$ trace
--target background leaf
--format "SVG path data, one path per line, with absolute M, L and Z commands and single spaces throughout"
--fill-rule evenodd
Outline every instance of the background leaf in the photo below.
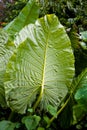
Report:
M 80 89 L 82 89 L 87 86 L 87 67 L 78 77 L 74 78 L 74 79 L 71 86 L 72 90 L 71 90 L 73 93 L 74 94 Z
M 74 119 L 73 117 L 74 121 L 73 124 L 74 122 L 74 124 L 81 120 L 83 116 L 87 113 L 87 68 L 76 78 L 75 79 L 72 84 L 72 89 L 73 87 L 72 92 L 73 93 L 75 102 L 76 102 L 73 107 L 73 115 Z
M 4 29 L 11 35 L 14 40 L 16 33 L 18 33 L 22 28 L 30 23 L 34 23 L 38 17 L 39 13 L 39 8 L 37 2 L 36 4 L 36 0 L 29 0 L 29 1 L 19 14 L 16 18 L 7 25 Z
M 63 27 L 58 20 L 58 18 L 54 15 L 46 15 L 46 16 L 37 20 L 35 24 L 30 25 L 24 29 L 27 30 L 27 38 L 24 42 L 20 44 L 8 63 L 8 65 L 5 78 L 6 78 L 5 86 L 6 96 L 7 101 L 10 108 L 18 112 L 23 113 L 25 112 L 27 107 L 32 105 L 33 102 L 35 102 L 33 108 L 36 109 L 36 108 L 40 103 L 40 107 L 46 109 L 49 104 L 56 107 L 59 105 L 66 95 L 72 81 L 72 79 L 74 75 L 74 58 L 73 53 L 71 47 L 70 41 Z M 21 35 L 21 33 L 20 32 L 19 37 L 20 39 Z M 24 32 L 22 35 L 23 36 Z
M 3 106 L 7 105 L 6 104 L 5 97 L 4 86 L 3 82 L 4 84 L 4 76 L 6 68 L 6 66 L 10 57 L 11 57 L 11 55 L 15 47 L 13 43 L 9 41 L 9 37 L 7 33 L 3 30 L 0 30 L 0 104 Z
M 77 104 L 73 106 L 73 125 L 77 124 L 78 122 L 82 120 L 85 115 L 86 115 L 87 111 L 86 106 L 85 108 L 83 104 Z
M 9 121 L 3 120 L 4 121 L 0 121 L 0 130 L 14 130 L 14 129 L 18 123 L 13 123 Z
M 85 108 L 87 105 L 87 83 L 86 86 L 84 86 L 78 89 L 76 93 L 75 94 L 75 98 L 78 103 L 83 104 L 84 104 Z

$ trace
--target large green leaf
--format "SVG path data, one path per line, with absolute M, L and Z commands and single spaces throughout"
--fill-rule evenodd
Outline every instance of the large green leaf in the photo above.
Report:
M 11 57 L 12 51 L 13 53 L 14 44 L 9 41 L 9 39 L 8 35 L 4 30 L 0 30 L 0 103 L 3 107 L 6 103 L 5 100 L 5 94 L 4 89 L 3 85 L 4 87 L 3 81 L 4 83 L 4 76 L 6 68 L 6 66 L 10 57 Z
M 10 32 L 10 35 L 14 38 L 16 33 L 18 33 L 22 28 L 30 23 L 34 23 L 38 17 L 39 13 L 39 10 L 38 5 L 36 1 L 37 0 L 29 0 L 29 1 L 19 14 L 14 20 L 5 27 L 5 29 L 9 34 Z
M 41 108 L 46 108 L 49 104 L 56 107 L 59 105 L 66 95 L 71 82 L 74 75 L 74 58 L 73 53 L 71 47 L 70 41 L 66 33 L 64 28 L 60 23 L 55 15 L 46 15 L 46 16 L 37 20 L 35 24 L 32 24 L 26 27 L 25 28 L 25 33 L 21 34 L 20 32 L 19 37 L 20 40 L 22 35 L 22 37 L 26 34 L 27 35 L 27 39 L 25 38 L 24 42 L 20 44 L 15 52 L 9 61 L 6 72 L 6 80 L 5 84 L 6 96 L 8 104 L 11 108 L 12 109 L 18 112 L 23 113 L 25 112 L 27 107 L 32 105 L 33 102 L 35 102 L 33 108 L 34 106 L 34 110 L 40 103 Z

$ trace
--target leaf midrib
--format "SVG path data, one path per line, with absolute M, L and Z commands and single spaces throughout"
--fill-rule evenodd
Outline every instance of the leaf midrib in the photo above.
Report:
M 44 82 L 45 76 L 46 65 L 46 61 L 47 57 L 46 59 L 47 55 L 48 43 L 50 33 L 48 31 L 48 37 L 46 41 L 46 45 L 44 54 L 44 58 L 43 62 L 44 60 L 43 65 L 42 78 L 41 90 L 38 98 L 33 108 L 34 108 L 34 111 L 36 109 L 38 105 L 41 100 L 42 96 L 44 92 L 44 86 L 45 80 Z

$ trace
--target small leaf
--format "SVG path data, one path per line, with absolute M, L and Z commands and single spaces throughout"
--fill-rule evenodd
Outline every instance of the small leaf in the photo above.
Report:
M 75 99 L 79 104 L 83 104 L 86 108 L 87 106 L 87 83 L 86 85 L 78 89 L 76 93 L 75 94 Z
M 28 110 L 27 111 L 31 113 L 33 112 L 33 109 L 32 108 L 28 108 Z
M 36 124 L 36 127 L 38 125 L 41 119 L 41 117 L 39 116 L 34 115 L 33 118 L 34 116 L 34 120 Z
M 52 105 L 48 105 L 48 108 L 47 106 L 49 113 L 50 111 L 50 114 L 56 118 L 57 118 L 57 107 L 53 107 Z
M 18 123 L 13 123 L 9 121 L 3 120 L 4 121 L 0 121 L 0 130 L 14 130 L 14 129 Z
M 33 115 L 35 116 L 29 116 L 23 117 L 22 122 L 23 123 L 24 123 L 27 129 L 28 130 L 35 130 L 39 123 L 41 119 L 39 116 Z
M 49 117 L 45 116 L 43 118 L 46 123 L 48 124 L 50 120 Z

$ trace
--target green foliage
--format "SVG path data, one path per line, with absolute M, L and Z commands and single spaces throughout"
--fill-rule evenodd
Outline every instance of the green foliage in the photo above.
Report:
M 8 121 L 4 120 L 0 122 L 0 130 L 15 130 L 13 129 L 18 128 L 19 124 L 20 123 L 13 123 L 10 121 Z
M 86 14 L 87 10 L 87 4 L 86 0 L 82 1 L 84 0 L 71 0 L 73 1 L 69 0 L 38 0 L 40 4 L 40 10 L 39 15 L 40 17 L 46 15 L 46 14 L 50 14 L 55 13 L 59 18 L 59 19 L 63 25 L 66 25 L 67 27 L 71 27 L 72 24 L 76 24 L 79 28 L 79 30 L 83 29 L 83 27 L 86 31 L 87 27 L 87 12 Z M 4 3 L 0 6 L 2 10 L 1 12 L 2 16 L 1 18 L 0 16 L 0 21 L 3 22 L 7 23 L 8 22 L 12 21 L 19 13 L 29 0 L 16 0 L 12 2 L 7 2 L 9 1 L 4 0 Z M 3 23 L 0 24 L 3 26 Z
M 0 3 L 0 9 L 2 9 L 1 13 L 0 11 L 0 16 L 3 16 L 1 17 L 0 18 L 0 22 L 5 22 L 6 24 L 14 19 L 19 13 L 26 4 L 28 1 L 29 0 L 10 0 L 12 1 L 8 0 L 1 0 Z
M 78 90 L 75 95 L 75 99 L 76 99 L 78 103 L 83 104 L 84 104 L 84 107 L 87 106 L 87 85 L 79 89 Z
M 80 32 L 82 40 L 87 43 L 87 31 L 83 31 L 81 32 Z
M 71 27 L 72 25 L 76 24 L 76 26 L 77 26 L 79 30 L 83 30 L 83 29 L 87 30 L 87 12 L 86 14 L 87 10 L 87 4 L 86 0 L 82 1 L 83 0 L 71 0 L 73 1 L 69 0 L 44 0 L 44 2 L 41 0 L 39 0 L 41 5 L 40 12 L 40 16 L 42 16 L 46 14 L 53 13 L 55 13 L 58 17 L 60 21 L 63 25 L 67 27 Z
M 86 110 L 87 102 L 87 93 L 86 95 L 87 91 L 86 93 L 87 85 L 87 69 L 86 69 L 73 81 L 72 85 L 74 97 L 75 101 L 76 99 L 77 104 L 75 106 L 74 104 L 73 110 L 74 114 L 75 122 L 77 121 L 77 122 L 82 118 L 85 113 L 86 115 L 87 109 Z M 78 111 L 77 113 L 78 109 L 80 109 L 79 113 Z
M 5 78 L 6 78 L 5 82 L 6 98 L 9 105 L 12 109 L 18 111 L 16 112 L 24 113 L 26 110 L 27 106 L 31 106 L 33 102 L 37 101 L 36 102 L 33 106 L 35 110 L 40 103 L 41 108 L 47 109 L 47 105 L 51 103 L 54 107 L 59 105 L 66 95 L 71 83 L 73 75 L 74 75 L 74 59 L 72 51 L 69 40 L 62 25 L 59 22 L 56 16 L 54 15 L 48 15 L 36 21 L 34 25 L 29 25 L 25 27 L 25 29 L 18 34 L 18 39 L 25 38 L 19 44 L 19 45 L 14 53 L 10 59 L 7 67 L 6 74 Z M 23 31 L 27 33 L 26 37 L 21 36 L 24 35 Z M 37 94 L 39 96 L 36 98 Z
M 68 129 L 73 123 L 73 108 L 72 110 L 74 103 L 74 99 L 72 94 L 68 99 L 69 99 L 68 103 L 67 104 L 63 110 L 60 114 L 58 120 L 60 124 L 61 128 L 65 128 Z
M 28 130 L 35 130 L 39 123 L 41 119 L 39 116 L 34 115 L 32 116 L 27 116 L 22 118 L 22 123 L 24 123 L 27 129 Z
M 82 31 L 78 33 L 77 27 L 75 26 L 71 26 L 73 27 L 69 30 L 68 34 L 71 41 L 71 44 L 74 52 L 75 60 L 75 75 L 78 76 L 87 66 L 87 44 L 86 46 L 87 42 L 86 44 L 87 31 Z
M 35 21 L 38 17 L 39 12 L 38 3 L 37 5 L 36 0 L 30 0 L 22 10 L 16 18 L 12 21 L 4 28 L 7 32 L 8 33 L 10 34 L 12 38 L 15 38 L 16 33 L 17 33 L 24 27 L 30 23 L 34 23 Z
M 48 105 L 48 110 L 50 114 L 56 118 L 57 118 L 57 107 L 54 107 L 50 105 Z
M 39 126 L 37 130 L 46 130 L 44 128 L 40 127 Z
M 11 55 L 12 55 L 13 51 L 15 48 L 14 43 L 13 42 L 9 40 L 9 36 L 8 35 L 4 30 L 0 30 L 0 104 L 3 106 L 7 105 L 6 104 L 5 100 L 5 96 L 4 87 L 3 87 L 4 85 L 3 81 L 4 83 L 4 75 L 6 70 L 6 66 Z

